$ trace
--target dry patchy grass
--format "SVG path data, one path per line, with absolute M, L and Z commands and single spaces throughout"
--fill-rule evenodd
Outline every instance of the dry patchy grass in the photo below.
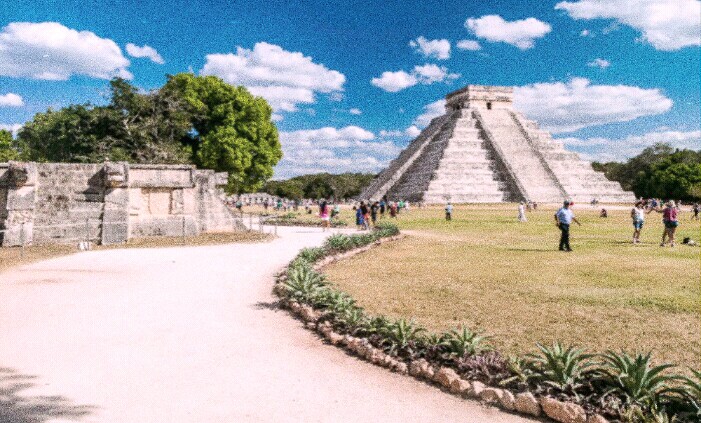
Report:
M 678 245 L 674 249 L 658 247 L 662 227 L 660 214 L 649 214 L 640 245 L 630 245 L 632 230 L 628 209 L 610 210 L 608 219 L 598 219 L 598 211 L 584 205 L 575 211 L 584 226 L 572 228 L 573 253 L 557 252 L 559 232 L 554 223 L 553 208 L 529 213 L 529 223 L 517 223 L 514 205 L 456 207 L 452 223 L 442 220 L 442 208 L 414 209 L 397 220 L 410 236 L 401 241 L 386 244 L 345 261 L 329 266 L 326 270 L 331 281 L 352 295 L 371 313 L 414 318 L 429 329 L 442 332 L 463 323 L 494 335 L 493 343 L 500 349 L 509 353 L 532 352 L 536 342 L 564 341 L 599 351 L 609 349 L 635 351 L 653 350 L 658 360 L 699 368 L 701 327 L 699 306 L 700 286 L 700 248 Z M 680 242 L 685 235 L 699 240 L 699 223 L 689 221 L 687 212 L 677 233 Z

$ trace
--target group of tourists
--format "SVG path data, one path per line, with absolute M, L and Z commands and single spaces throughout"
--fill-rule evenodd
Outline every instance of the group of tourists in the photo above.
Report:
M 660 245 L 662 248 L 669 244 L 670 248 L 675 246 L 675 234 L 676 230 L 679 225 L 679 218 L 680 206 L 672 200 L 663 203 L 657 200 L 651 201 L 645 201 L 640 198 L 635 204 L 630 213 L 634 230 L 633 231 L 632 244 L 640 244 L 640 237 L 645 221 L 645 216 L 653 211 L 662 214 L 662 220 L 664 227 Z M 571 223 L 573 222 L 581 226 L 581 222 L 577 221 L 571 209 L 573 203 L 569 201 L 565 201 L 562 208 L 557 211 L 554 216 L 556 224 L 561 231 L 559 250 L 564 251 L 571 251 L 569 240 L 569 231 Z M 692 208 L 693 215 L 692 220 L 698 220 L 699 206 L 696 202 Z M 607 217 L 606 209 L 602 209 L 601 217 Z M 521 214 L 521 207 L 519 207 L 519 218 Z

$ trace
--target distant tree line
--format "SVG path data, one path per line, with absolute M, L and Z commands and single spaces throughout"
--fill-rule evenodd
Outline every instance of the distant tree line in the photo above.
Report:
M 375 175 L 370 173 L 349 173 L 337 174 L 321 173 L 317 174 L 298 176 L 290 179 L 277 181 L 270 181 L 265 185 L 264 191 L 270 194 L 290 199 L 300 199 L 307 198 L 318 199 L 322 198 L 327 199 L 341 199 L 357 197 L 361 193 L 362 189 L 372 181 Z
M 149 92 L 143 92 L 125 80 L 117 78 L 110 81 L 110 103 L 104 106 L 87 104 L 70 106 L 37 114 L 22 127 L 15 140 L 7 131 L 0 132 L 0 162 L 10 160 L 24 160 L 46 162 L 80 162 L 127 161 L 133 163 L 194 164 L 198 167 L 230 172 L 228 191 L 245 192 L 260 189 L 273 173 L 273 168 L 282 157 L 277 128 L 271 120 L 272 109 L 263 98 L 253 96 L 243 87 L 235 87 L 214 76 L 197 76 L 187 73 L 168 76 L 166 84 L 159 89 Z
M 615 162 L 601 163 L 596 162 L 592 163 L 594 169 L 604 172 L 608 179 L 620 182 L 624 190 L 633 191 L 637 197 L 670 199 L 696 201 L 701 199 L 701 152 L 687 149 L 674 149 L 669 144 L 660 143 L 645 149 L 638 155 L 628 160 L 624 163 Z

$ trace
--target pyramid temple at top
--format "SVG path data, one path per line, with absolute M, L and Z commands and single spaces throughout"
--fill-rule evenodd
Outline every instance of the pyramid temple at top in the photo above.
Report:
M 560 141 L 554 140 L 548 132 L 540 129 L 535 122 L 527 119 L 512 108 L 513 91 L 511 87 L 469 85 L 446 96 L 446 113 L 434 119 L 385 170 L 380 173 L 363 192 L 360 198 L 373 200 L 383 198 L 430 203 L 490 203 L 515 201 L 560 202 L 567 199 L 579 202 L 588 202 L 594 199 L 605 202 L 633 202 L 634 193 L 623 191 L 619 183 L 610 181 L 601 173 L 594 171 L 589 162 L 581 160 L 576 153 L 566 151 Z

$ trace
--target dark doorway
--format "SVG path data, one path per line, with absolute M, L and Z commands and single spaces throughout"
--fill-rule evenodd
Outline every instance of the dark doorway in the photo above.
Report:
M 492 109 L 492 104 L 491 102 L 487 102 L 487 109 L 490 110 Z

